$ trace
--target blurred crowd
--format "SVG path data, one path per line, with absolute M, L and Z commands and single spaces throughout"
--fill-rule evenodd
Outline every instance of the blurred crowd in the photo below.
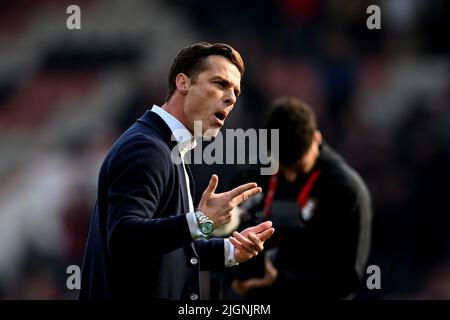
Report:
M 220 4 L 207 0 L 161 1 L 78 1 L 82 14 L 82 30 L 70 31 L 65 27 L 67 1 L 41 1 L 21 0 L 0 2 L 0 153 L 0 295 L 1 299 L 73 299 L 78 292 L 66 289 L 67 265 L 81 265 L 90 214 L 95 202 L 98 171 L 103 158 L 114 139 L 152 104 L 162 104 L 165 95 L 167 71 L 178 50 L 188 44 L 200 41 L 229 43 L 242 53 L 246 65 L 241 96 L 227 124 L 227 128 L 258 128 L 271 100 L 280 95 L 292 95 L 308 103 L 318 115 L 318 124 L 326 141 L 341 153 L 366 181 L 372 195 L 374 213 L 372 247 L 369 263 L 381 267 L 382 289 L 359 292 L 358 299 L 450 299 L 450 210 L 446 182 L 450 181 L 450 152 L 449 9 L 445 0 L 391 0 L 387 1 L 311 0 L 228 1 Z M 194 165 L 198 199 L 212 172 L 220 176 L 219 189 L 227 189 L 232 173 L 239 169 L 238 165 Z M 366 8 L 373 3 L 381 8 L 381 30 L 368 30 Z M 220 291 L 228 288 L 211 286 L 211 297 L 221 297 Z

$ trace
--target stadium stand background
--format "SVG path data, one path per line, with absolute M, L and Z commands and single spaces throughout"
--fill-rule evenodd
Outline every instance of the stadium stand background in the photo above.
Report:
M 81 265 L 89 218 L 95 199 L 98 170 L 104 156 L 114 139 L 153 103 L 162 104 L 165 96 L 167 72 L 179 48 L 198 41 L 229 42 L 241 52 L 246 62 L 246 73 L 242 83 L 243 93 L 225 128 L 257 128 L 270 100 L 280 94 L 297 96 L 313 106 L 326 139 L 341 152 L 366 180 L 373 195 L 374 215 L 372 250 L 369 263 L 381 266 L 383 290 L 359 292 L 360 299 L 450 299 L 450 203 L 448 199 L 448 184 L 450 180 L 449 35 L 449 9 L 445 0 L 336 1 L 286 0 L 216 2 L 203 0 L 168 1 L 44 0 L 0 1 L 0 223 L 0 299 L 74 299 L 78 293 L 66 288 L 67 265 Z M 238 165 L 194 165 L 198 198 L 212 172 L 220 173 L 220 189 L 225 189 Z M 382 15 L 382 30 L 368 30 L 366 9 L 369 4 L 379 4 Z M 68 30 L 66 9 L 72 3 L 81 7 L 81 30 Z M 213 299 L 223 298 L 226 288 L 214 286 L 205 272 L 204 284 Z

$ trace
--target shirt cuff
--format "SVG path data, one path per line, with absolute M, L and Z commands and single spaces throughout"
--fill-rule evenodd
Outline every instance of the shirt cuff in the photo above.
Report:
M 225 267 L 231 267 L 237 265 L 239 265 L 238 264 L 235 259 L 235 254 L 234 256 L 235 249 L 234 245 L 231 243 L 229 239 L 224 239 L 224 243 L 225 263 Z
M 205 237 L 204 236 L 199 227 L 197 221 L 197 217 L 196 217 L 194 212 L 190 212 L 186 214 L 186 217 L 188 225 L 192 239 L 195 240 L 201 238 Z

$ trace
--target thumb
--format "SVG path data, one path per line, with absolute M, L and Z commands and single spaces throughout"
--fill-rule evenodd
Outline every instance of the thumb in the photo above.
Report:
M 214 193 L 218 185 L 218 176 L 214 174 L 211 177 L 211 178 L 206 190 L 204 191 L 207 193 Z

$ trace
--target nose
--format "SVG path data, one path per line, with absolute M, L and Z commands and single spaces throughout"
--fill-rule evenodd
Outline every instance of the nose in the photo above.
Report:
M 225 98 L 224 102 L 226 106 L 230 106 L 235 104 L 237 99 L 236 95 L 235 94 L 233 89 L 230 89 L 225 97 Z

